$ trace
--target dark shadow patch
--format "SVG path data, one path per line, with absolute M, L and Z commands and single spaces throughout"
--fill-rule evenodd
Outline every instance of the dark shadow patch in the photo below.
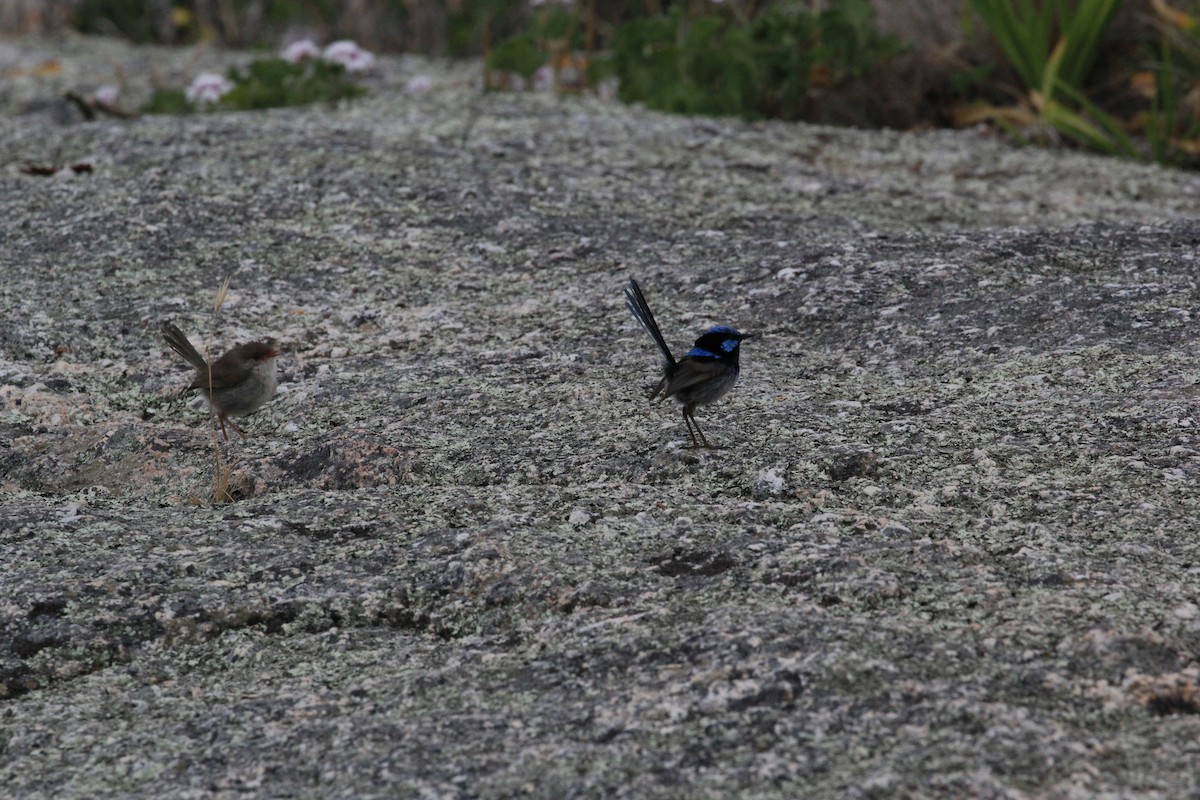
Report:
M 825 457 L 818 462 L 823 471 L 835 482 L 843 482 L 852 478 L 869 476 L 875 472 L 877 458 L 871 451 L 863 451 L 835 452 Z
M 738 565 L 738 561 L 727 552 L 701 549 L 689 551 L 677 547 L 671 554 L 654 560 L 658 572 L 665 577 L 675 577 L 696 575 L 703 576 L 716 576 Z

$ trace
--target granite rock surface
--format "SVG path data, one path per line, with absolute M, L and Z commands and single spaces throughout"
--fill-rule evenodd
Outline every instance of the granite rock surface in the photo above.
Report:
M 136 106 L 152 86 L 249 59 L 248 54 L 137 49 L 102 39 L 0 41 L 0 680 L 0 783 L 10 797 L 830 797 L 1185 797 L 1200 793 L 1200 430 L 1200 365 L 1194 336 L 1200 251 L 1200 176 L 1062 150 L 1021 149 L 976 131 L 905 133 L 665 116 L 595 98 L 479 92 L 474 67 L 381 58 L 364 97 L 336 107 L 84 121 L 61 94 L 119 82 L 124 102 Z M 677 353 L 712 323 L 761 333 L 743 346 L 741 383 L 727 399 L 696 414 L 718 451 L 689 450 L 678 408 L 645 401 L 658 369 L 654 347 L 625 309 L 621 288 L 636 275 Z M 204 409 L 178 397 L 191 375 L 156 332 L 170 318 L 210 353 L 268 333 L 286 342 L 277 398 L 243 423 L 247 439 L 216 440 Z M 36 176 L 24 167 L 91 166 Z M 228 276 L 229 294 L 216 314 L 213 295 Z M 235 501 L 211 502 L 219 483 Z

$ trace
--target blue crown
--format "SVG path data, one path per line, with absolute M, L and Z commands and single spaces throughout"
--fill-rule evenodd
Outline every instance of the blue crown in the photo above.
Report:
M 700 337 L 696 340 L 695 344 L 685 355 L 696 358 L 707 358 L 732 361 L 736 366 L 736 354 L 743 336 L 737 329 L 730 326 L 721 325 L 710 328 Z

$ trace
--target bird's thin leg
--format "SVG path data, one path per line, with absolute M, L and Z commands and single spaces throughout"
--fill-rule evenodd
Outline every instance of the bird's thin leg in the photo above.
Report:
M 707 449 L 714 450 L 719 448 L 710 444 L 707 440 L 694 417 L 694 413 L 690 413 L 686 415 L 690 418 L 691 422 L 695 427 L 696 433 L 698 434 L 703 447 Z M 695 437 L 693 437 L 693 442 L 695 442 Z
M 692 421 L 689 414 L 687 405 L 682 408 L 683 418 L 692 442 L 691 448 L 699 448 L 692 426 Z
M 224 414 L 218 414 L 218 419 L 222 433 L 225 439 L 228 440 L 229 436 L 226 428 L 226 424 L 236 432 L 241 438 L 245 439 L 245 434 L 240 428 L 232 419 L 228 419 Z
M 245 440 L 246 436 L 243 430 L 231 419 L 226 419 L 228 425 L 242 438 Z

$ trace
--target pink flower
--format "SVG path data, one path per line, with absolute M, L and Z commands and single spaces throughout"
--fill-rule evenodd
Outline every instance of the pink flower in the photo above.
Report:
M 105 85 L 95 89 L 94 98 L 97 103 L 107 106 L 115 106 L 119 93 L 118 87 L 111 85 Z
M 341 65 L 348 73 L 363 72 L 370 69 L 374 63 L 374 56 L 369 52 L 361 48 L 354 42 L 350 40 L 340 40 L 328 45 L 321 56 L 326 61 Z
M 405 91 L 409 93 L 422 93 L 431 89 L 433 85 L 433 81 L 431 77 L 427 75 L 418 75 L 411 78 L 406 84 Z
M 234 84 L 224 77 L 214 73 L 201 73 L 195 77 L 191 84 L 185 91 L 185 95 L 188 101 L 198 106 L 216 103 L 221 97 L 228 93 L 234 88 Z
M 281 58 L 286 61 L 293 64 L 297 64 L 309 59 L 315 59 L 321 56 L 321 49 L 310 39 L 303 39 L 294 42 L 287 46 L 281 54 Z

